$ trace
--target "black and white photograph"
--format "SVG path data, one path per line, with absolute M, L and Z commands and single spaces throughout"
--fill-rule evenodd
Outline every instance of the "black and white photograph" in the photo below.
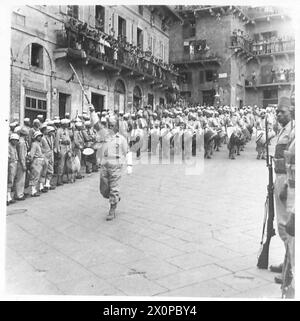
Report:
M 51 2 L 45 5 L 32 3 L 12 4 L 9 10 L 7 44 L 8 60 L 4 69 L 8 71 L 8 79 L 1 79 L 8 91 L 1 113 L 2 147 L 2 180 L 4 263 L 4 295 L 10 299 L 31 297 L 84 298 L 171 300 L 178 298 L 197 300 L 295 300 L 295 146 L 296 38 L 299 33 L 299 5 L 290 3 L 218 1 L 191 2 L 115 3 L 103 2 L 66 4 Z

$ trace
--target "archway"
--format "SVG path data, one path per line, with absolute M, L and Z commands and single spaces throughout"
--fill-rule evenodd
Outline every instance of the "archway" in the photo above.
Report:
M 139 86 L 135 86 L 133 92 L 133 106 L 135 110 L 137 110 L 141 107 L 142 103 L 142 92 Z
M 124 83 L 122 80 L 118 79 L 115 84 L 114 91 L 114 109 L 115 111 L 124 112 L 125 110 L 125 95 L 126 91 Z

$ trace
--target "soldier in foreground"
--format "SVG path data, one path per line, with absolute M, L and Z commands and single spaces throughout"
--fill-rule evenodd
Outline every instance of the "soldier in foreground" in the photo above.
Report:
M 110 207 L 106 220 L 111 220 L 115 218 L 117 205 L 121 199 L 119 195 L 119 182 L 121 178 L 123 165 L 127 161 L 127 173 L 132 174 L 132 155 L 130 151 L 126 140 L 119 132 L 118 120 L 114 116 L 110 116 L 108 120 L 108 135 L 102 149 L 100 180 L 100 192 L 104 197 L 109 199 Z M 101 130 L 101 126 L 99 118 L 95 112 L 93 105 L 90 105 L 89 110 L 90 110 L 91 122 L 94 128 L 97 132 Z

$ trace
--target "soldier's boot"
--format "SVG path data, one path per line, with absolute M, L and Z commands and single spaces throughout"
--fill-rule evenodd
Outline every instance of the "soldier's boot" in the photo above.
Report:
M 63 175 L 58 175 L 57 186 L 60 186 L 64 184 L 63 181 Z
M 109 212 L 106 218 L 107 221 L 113 220 L 115 218 L 116 214 L 116 210 L 117 204 L 112 204 L 111 203 Z
M 40 194 L 38 191 L 37 193 L 36 186 L 32 186 L 31 196 L 33 197 L 37 197 L 41 195 Z
M 44 187 L 45 188 L 48 190 L 54 190 L 55 188 L 55 186 L 51 186 L 50 181 L 50 179 L 46 179 L 46 183 Z
M 49 190 L 45 187 L 44 187 L 43 183 L 40 183 L 40 192 L 45 193 L 49 192 L 47 191 Z

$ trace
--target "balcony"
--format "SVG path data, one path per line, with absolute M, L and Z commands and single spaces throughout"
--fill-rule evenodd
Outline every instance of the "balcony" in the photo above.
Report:
M 260 41 L 256 42 L 248 36 L 241 36 L 233 34 L 230 38 L 230 44 L 229 48 L 234 49 L 238 56 L 241 53 L 245 54 L 247 58 L 257 58 L 260 62 L 260 58 L 268 57 L 272 57 L 274 60 L 276 56 L 284 55 L 288 57 L 289 55 L 293 55 L 295 51 L 295 40 L 291 37 L 286 37 L 285 39 L 279 38 Z
M 245 88 L 253 88 L 253 89 L 269 87 L 276 87 L 280 88 L 282 87 L 289 86 L 292 88 L 295 82 L 295 73 L 293 69 L 277 72 L 273 72 L 266 74 L 261 75 L 259 83 L 256 79 L 257 78 L 249 77 L 245 81 Z
M 71 18 L 65 25 L 65 30 L 61 30 L 57 31 L 57 48 L 54 52 L 54 60 L 66 57 L 78 61 L 87 65 L 94 65 L 100 71 L 107 70 L 118 75 L 121 73 L 125 76 L 134 78 L 138 81 L 148 82 L 155 87 L 165 90 L 173 87 L 172 83 L 177 80 L 178 74 L 173 66 L 166 64 L 149 54 L 142 51 L 138 48 L 126 42 L 126 40 L 119 37 L 118 40 L 107 34 L 99 30 L 88 28 L 86 24 L 82 24 Z
M 217 55 L 213 54 L 209 54 L 205 53 L 205 54 L 200 53 L 198 54 L 193 54 L 195 55 L 189 54 L 184 54 L 182 58 L 183 59 L 177 59 L 172 61 L 173 64 L 176 65 L 188 65 L 192 64 L 199 65 L 203 67 L 207 66 L 208 65 L 215 64 L 219 65 L 221 64 L 220 59 Z

